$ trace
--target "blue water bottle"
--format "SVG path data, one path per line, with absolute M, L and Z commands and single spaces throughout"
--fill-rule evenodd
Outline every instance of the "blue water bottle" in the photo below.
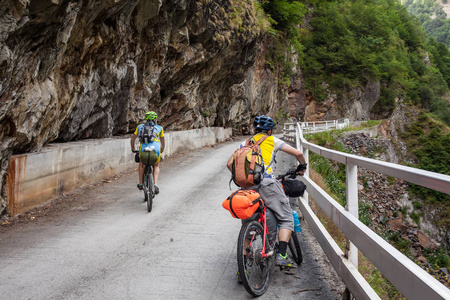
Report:
M 294 229 L 296 233 L 301 232 L 301 228 L 298 214 L 296 211 L 292 211 L 293 216 L 294 220 Z

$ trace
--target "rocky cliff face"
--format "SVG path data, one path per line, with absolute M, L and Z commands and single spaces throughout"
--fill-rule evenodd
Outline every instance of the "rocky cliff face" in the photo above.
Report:
M 0 102 L 1 178 L 2 195 L 9 155 L 37 150 L 51 141 L 67 141 L 85 138 L 98 138 L 129 133 L 133 131 L 146 111 L 153 110 L 158 111 L 160 123 L 168 130 L 190 129 L 205 126 L 231 126 L 245 133 L 251 118 L 262 112 L 273 115 L 286 105 L 278 99 L 273 76 L 264 66 L 264 28 L 251 1 L 225 0 L 216 1 L 172 0 L 91 0 L 75 1 L 53 0 L 0 0 Z M 2 199 L 0 215 L 6 202 Z
M 338 96 L 335 91 L 328 90 L 328 96 L 324 101 L 318 102 L 313 99 L 306 98 L 304 117 L 305 121 L 330 120 L 346 118 L 350 119 L 351 121 L 360 120 L 370 120 L 370 112 L 380 96 L 380 81 L 368 80 L 367 85 L 360 87 L 356 87 L 349 90 Z
M 61 142 L 87 138 L 99 138 L 132 133 L 146 111 L 155 110 L 159 115 L 159 122 L 167 130 L 180 130 L 211 126 L 233 127 L 238 133 L 249 133 L 249 124 L 254 116 L 264 113 L 280 120 L 289 115 L 300 120 L 316 120 L 349 117 L 353 119 L 364 119 L 366 106 L 370 108 L 380 87 L 375 82 L 347 97 L 346 104 L 338 109 L 336 97 L 331 95 L 327 101 L 316 105 L 303 90 L 300 70 L 296 70 L 291 86 L 280 88 L 272 71 L 266 67 L 265 56 L 272 39 L 266 34 L 264 21 L 251 1 L 240 0 L 44 0 L 0 0 L 0 180 L 1 194 L 0 215 L 5 212 L 5 181 L 9 157 L 13 154 L 36 151 L 51 141 Z

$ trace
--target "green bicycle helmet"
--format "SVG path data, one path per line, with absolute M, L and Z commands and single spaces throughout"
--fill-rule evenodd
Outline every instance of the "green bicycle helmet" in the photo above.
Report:
M 145 115 L 145 120 L 151 121 L 157 118 L 158 117 L 157 115 L 154 111 L 150 111 L 151 112 L 147 112 Z

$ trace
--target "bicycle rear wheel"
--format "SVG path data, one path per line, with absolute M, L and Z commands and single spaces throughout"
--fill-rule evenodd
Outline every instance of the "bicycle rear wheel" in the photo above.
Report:
M 145 168 L 144 187 L 145 200 L 147 204 L 147 208 L 148 212 L 151 212 L 154 195 L 154 184 L 153 179 L 152 170 L 150 166 L 146 166 Z
M 288 244 L 292 259 L 293 259 L 298 266 L 302 263 L 303 259 L 301 250 L 297 234 L 296 232 L 292 232 L 292 234 Z
M 248 293 L 255 297 L 263 295 L 266 291 L 268 287 L 269 277 L 269 259 L 262 256 L 264 231 L 262 225 L 256 221 L 251 221 L 243 223 L 239 235 L 237 249 L 237 258 L 239 274 L 241 280 Z

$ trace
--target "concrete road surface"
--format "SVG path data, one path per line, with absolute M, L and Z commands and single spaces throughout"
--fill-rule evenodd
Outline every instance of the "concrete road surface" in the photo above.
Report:
M 236 280 L 237 265 L 236 258 L 237 238 L 241 223 L 222 208 L 222 201 L 232 192 L 229 187 L 230 174 L 226 167 L 226 162 L 240 141 L 231 141 L 212 147 L 205 148 L 175 156 L 163 162 L 159 184 L 161 192 L 156 196 L 152 213 L 148 213 L 143 198 L 143 192 L 136 188 L 137 170 L 130 170 L 91 186 L 76 191 L 19 218 L 3 220 L 0 229 L 0 299 L 241 299 L 252 298 Z M 303 232 L 299 236 L 304 258 L 304 262 L 294 275 L 287 275 L 274 267 L 272 271 L 269 290 L 259 299 L 340 299 L 344 287 L 311 235 L 306 224 L 302 221 Z M 279 156 L 279 170 L 292 163 L 286 156 Z

